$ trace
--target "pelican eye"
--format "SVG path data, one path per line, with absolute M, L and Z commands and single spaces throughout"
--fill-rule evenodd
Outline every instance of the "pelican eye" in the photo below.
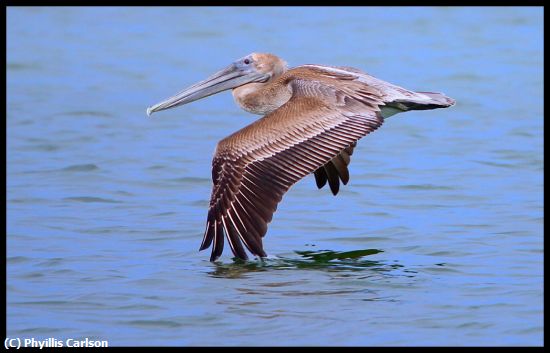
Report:
M 244 59 L 244 64 L 248 65 L 249 63 L 250 65 L 250 61 L 247 57 L 247 59 Z

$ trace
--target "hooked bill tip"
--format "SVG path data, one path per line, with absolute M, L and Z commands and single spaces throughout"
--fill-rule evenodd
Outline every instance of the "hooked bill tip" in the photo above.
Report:
M 152 112 L 152 107 L 148 107 L 146 111 L 148 116 L 151 116 Z

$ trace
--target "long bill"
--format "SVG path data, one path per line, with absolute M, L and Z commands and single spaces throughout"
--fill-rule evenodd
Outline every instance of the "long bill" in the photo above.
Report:
M 266 74 L 261 73 L 254 71 L 241 69 L 235 63 L 214 74 L 206 79 L 187 88 L 175 95 L 155 105 L 148 107 L 147 112 L 148 117 L 155 112 L 175 107 L 181 105 L 186 104 L 205 97 L 252 82 L 263 82 L 269 78 Z

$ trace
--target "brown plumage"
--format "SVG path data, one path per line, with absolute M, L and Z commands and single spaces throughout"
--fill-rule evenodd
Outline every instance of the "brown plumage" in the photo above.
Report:
M 338 193 L 341 181 L 345 186 L 349 180 L 348 166 L 357 140 L 381 126 L 385 118 L 396 113 L 409 110 L 444 108 L 453 105 L 454 101 L 442 94 L 413 92 L 377 79 L 354 68 L 305 65 L 287 70 L 286 63 L 274 55 L 253 53 L 239 60 L 218 73 L 171 98 L 148 109 L 148 113 L 173 107 L 231 88 L 236 102 L 245 110 L 265 116 L 220 141 L 216 148 L 212 164 L 213 186 L 201 250 L 213 246 L 210 260 L 214 261 L 222 254 L 225 236 L 234 255 L 242 259 L 247 259 L 245 248 L 256 256 L 265 257 L 262 240 L 279 202 L 292 185 L 309 174 L 314 173 L 317 187 L 321 188 L 328 183 L 333 195 Z

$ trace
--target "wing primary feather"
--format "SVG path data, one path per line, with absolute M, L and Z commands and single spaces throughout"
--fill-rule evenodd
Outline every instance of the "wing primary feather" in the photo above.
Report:
M 318 158 L 316 159 L 317 163 L 322 163 L 322 164 L 326 163 L 326 161 L 331 159 L 334 154 L 334 152 L 333 151 L 329 151 L 323 148 L 323 146 L 306 143 L 305 143 L 301 145 L 301 148 L 308 151 L 313 155 L 318 155 Z
M 275 161 L 271 159 L 266 159 L 262 162 L 265 162 L 267 166 L 268 164 L 270 168 L 273 172 L 274 172 L 283 174 L 283 170 L 281 169 L 281 165 Z M 293 178 L 297 179 L 301 178 L 300 174 L 295 171 L 296 170 L 290 169 L 286 169 L 285 171 L 284 169 L 284 174 L 288 175 L 289 173 Z
M 348 169 L 345 163 L 341 158 L 339 154 L 331 160 L 331 162 L 337 171 L 344 185 L 348 184 L 349 178 L 349 174 Z
M 326 184 L 327 180 L 327 175 L 325 169 L 324 171 L 324 167 L 319 167 L 314 173 L 317 187 L 320 189 Z
M 350 156 L 347 151 L 347 149 L 345 149 L 341 151 L 339 156 L 346 165 L 346 166 L 350 164 L 351 161 Z
M 292 151 L 295 156 L 300 158 L 300 160 L 308 165 L 309 170 L 313 170 L 318 168 L 320 163 L 322 163 L 323 160 L 317 156 L 310 150 L 306 148 L 307 143 L 305 142 L 296 146 Z
M 236 230 L 239 237 L 245 245 L 250 252 L 255 255 L 263 257 L 267 256 L 263 250 L 262 241 L 260 236 L 256 237 L 254 232 L 251 237 L 247 232 L 246 227 L 244 224 L 235 208 L 234 208 L 232 204 L 232 208 L 228 214 Z M 242 225 L 242 229 L 239 229 L 239 227 L 231 215 L 233 212 L 239 220 L 240 224 Z
M 261 205 L 261 200 L 258 200 L 250 190 L 243 184 L 243 189 L 240 194 L 241 197 L 237 198 L 240 205 L 246 212 L 251 223 L 255 226 L 259 233 L 263 235 L 265 233 L 259 232 L 267 225 L 263 225 L 264 217 L 259 215 L 257 211 L 258 207 L 257 206 L 259 201 Z M 248 207 L 244 207 L 243 203 L 241 203 L 239 199 L 242 199 L 243 202 L 248 205 Z
M 327 174 L 328 180 L 329 185 L 333 195 L 337 195 L 337 194 L 339 190 L 339 180 L 338 173 L 336 169 L 333 164 L 329 162 L 329 163 L 325 164 L 324 168 Z
M 217 221 L 214 228 L 215 229 L 214 234 L 214 243 L 213 248 L 211 254 L 210 261 L 214 261 L 217 260 L 222 253 L 223 251 L 224 236 L 222 227 L 221 222 Z
M 356 146 L 357 145 L 357 141 L 353 142 L 352 144 L 345 148 L 345 150 L 348 154 L 350 156 L 354 155 L 353 154 L 354 149 Z
M 315 141 L 316 141 L 328 152 L 330 152 L 330 156 L 331 158 L 338 154 L 341 149 L 341 147 L 332 140 L 322 135 L 317 135 L 310 140 Z
M 222 217 L 222 220 L 225 231 L 226 232 L 229 244 L 234 255 L 243 260 L 247 260 L 248 258 L 239 238 L 238 231 L 230 215 L 228 209 L 227 217 L 229 220 L 229 226 L 226 221 L 226 217 Z
M 243 241 L 247 247 L 253 254 L 258 255 L 264 257 L 266 256 L 263 250 L 262 242 L 261 238 L 262 236 L 256 229 L 251 221 L 251 217 L 244 208 L 238 198 L 237 200 L 236 207 L 242 211 L 239 216 L 243 223 L 246 229 L 246 233 L 242 234 L 243 238 L 242 237 Z M 239 215 L 239 212 L 235 208 L 235 212 Z
M 289 181 L 285 179 L 280 175 L 273 174 L 271 171 L 267 170 L 261 166 L 262 165 L 255 163 L 253 163 L 248 166 L 248 168 L 246 168 L 250 170 L 251 175 L 260 175 L 264 178 L 262 179 L 268 180 L 275 183 L 279 187 L 285 188 Z
M 212 243 L 213 235 L 212 224 L 210 220 L 208 220 L 207 223 L 205 232 L 203 238 L 203 240 L 199 249 L 199 251 L 201 251 L 209 247 L 210 247 L 211 243 Z
M 290 159 L 292 164 L 291 163 L 290 167 L 294 167 L 304 172 L 305 170 L 306 174 L 309 174 L 310 170 L 315 167 L 313 163 L 310 160 L 309 156 L 303 155 L 300 151 L 299 145 L 295 145 L 297 146 L 293 147 L 291 152 L 286 152 L 277 159 L 281 159 L 284 157 Z M 303 158 L 296 158 L 301 157 Z M 285 163 L 280 163 L 283 164 Z
M 279 176 L 271 174 L 267 175 L 262 173 L 261 168 L 257 168 L 259 167 L 250 165 L 250 168 L 248 168 L 248 173 L 243 173 L 243 179 L 248 181 L 253 184 L 257 183 L 251 179 L 266 181 L 269 180 L 270 183 L 273 183 L 273 187 L 282 187 L 289 182 L 284 180 Z
M 286 172 L 292 172 L 296 175 L 302 175 L 305 171 L 307 175 L 307 172 L 309 168 L 305 166 L 293 156 L 289 153 L 286 152 L 289 150 L 286 150 L 277 155 L 273 156 L 273 161 L 278 164 L 278 168 L 283 170 Z M 285 161 L 286 158 L 288 161 Z M 284 156 L 285 158 L 281 158 Z
M 267 230 L 267 223 L 265 222 L 265 218 L 258 213 L 257 202 L 250 201 L 254 196 L 250 194 L 248 190 L 243 190 L 242 194 L 243 198 L 250 206 L 247 210 L 251 221 L 257 231 L 261 235 L 265 234 Z
M 242 195 L 244 199 L 250 206 L 249 211 L 255 216 L 265 221 L 270 215 L 270 212 L 263 207 L 263 203 L 268 199 L 262 199 L 257 196 L 246 184 L 242 184 L 243 188 L 240 195 Z

